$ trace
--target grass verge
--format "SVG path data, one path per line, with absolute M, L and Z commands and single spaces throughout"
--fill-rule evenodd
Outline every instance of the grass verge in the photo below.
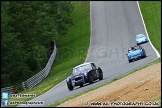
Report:
M 48 77 L 46 78 L 40 83 L 36 86 L 30 90 L 21 92 L 18 94 L 36 94 L 36 96 L 38 96 L 44 93 L 49 90 L 62 81 L 68 76 L 71 74 L 72 70 L 73 67 L 79 64 L 83 63 L 86 57 L 89 46 L 90 38 L 90 5 L 89 1 L 74 1 L 72 2 L 75 8 L 70 17 L 72 18 L 74 25 L 70 28 L 69 29 L 67 34 L 56 40 L 57 46 L 59 50 L 58 49 L 57 57 L 50 73 Z M 32 99 L 33 98 L 9 98 L 9 101 L 28 101 Z M 17 105 L 8 105 L 14 107 Z
M 139 1 L 139 3 L 142 15 L 143 15 L 143 17 L 147 30 L 150 39 L 155 48 L 157 49 L 161 56 L 161 1 Z

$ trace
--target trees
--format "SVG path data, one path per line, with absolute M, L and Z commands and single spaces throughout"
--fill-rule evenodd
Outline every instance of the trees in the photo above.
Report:
M 2 69 L 1 78 L 1 82 L 2 86 L 6 86 L 10 84 L 10 82 L 17 80 L 23 80 L 28 78 L 40 70 L 43 69 L 46 64 L 47 59 L 47 53 L 49 49 L 50 42 L 54 40 L 55 40 L 56 37 L 60 37 L 61 35 L 66 33 L 67 29 L 72 25 L 72 22 L 68 15 L 73 11 L 73 7 L 70 1 L 2 1 L 1 4 L 1 60 L 1 71 Z

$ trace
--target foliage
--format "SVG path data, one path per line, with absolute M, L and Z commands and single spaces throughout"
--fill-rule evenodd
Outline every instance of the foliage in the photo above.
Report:
M 63 34 L 67 34 L 67 29 L 72 25 L 72 21 L 69 17 L 70 14 L 73 10 L 73 6 L 70 1 L 2 1 L 1 4 L 1 43 L 1 71 L 2 69 L 1 77 L 1 81 L 2 87 L 11 85 L 11 82 L 19 80 L 25 80 L 44 68 L 49 58 L 48 53 L 50 49 L 50 43 Z

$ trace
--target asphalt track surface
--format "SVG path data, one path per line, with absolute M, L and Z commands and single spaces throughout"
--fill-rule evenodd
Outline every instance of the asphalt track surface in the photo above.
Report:
M 84 85 L 84 87 L 76 87 L 73 91 L 69 91 L 66 84 L 65 80 L 44 94 L 30 101 L 44 101 L 44 105 L 27 105 L 27 107 L 32 107 L 47 106 L 47 105 L 58 101 L 73 95 L 77 94 L 94 87 L 109 81 L 120 76 L 125 74 L 135 69 L 156 59 L 157 59 L 157 56 L 155 52 L 152 48 L 150 44 L 150 42 L 142 44 L 141 46 L 145 49 L 147 57 L 143 59 L 138 60 L 131 63 L 129 63 L 126 54 L 129 47 L 137 45 L 136 44 L 135 39 L 135 35 L 141 33 L 146 34 L 140 13 L 138 7 L 137 2 L 135 1 L 92 1 L 91 4 L 91 34 L 90 45 L 87 56 L 85 62 L 93 62 L 103 70 L 103 80 L 95 82 L 96 83 Z M 25 107 L 24 105 L 20 105 L 21 107 Z

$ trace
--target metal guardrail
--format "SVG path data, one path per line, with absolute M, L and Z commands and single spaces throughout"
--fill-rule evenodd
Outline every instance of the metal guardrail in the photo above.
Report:
M 14 94 L 14 90 L 12 85 L 11 87 L 7 87 L 1 88 L 1 95 L 2 93 L 2 92 L 6 92 L 10 94 Z
M 54 41 L 54 48 L 53 52 L 50 57 L 50 59 L 49 59 L 47 64 L 45 68 L 38 73 L 33 76 L 24 82 L 22 82 L 22 85 L 24 90 L 28 90 L 32 88 L 40 82 L 45 78 L 46 78 L 50 71 L 53 63 L 56 56 L 57 50 L 56 44 Z

